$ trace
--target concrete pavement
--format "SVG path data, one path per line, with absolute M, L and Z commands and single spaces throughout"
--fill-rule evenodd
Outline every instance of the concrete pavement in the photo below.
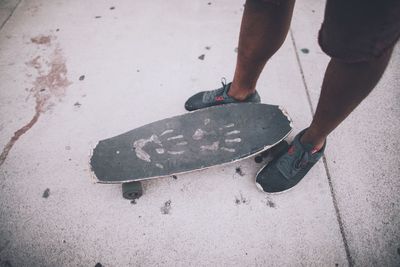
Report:
M 251 159 L 182 176 L 144 182 L 145 195 L 133 204 L 121 197 L 120 186 L 93 184 L 88 165 L 89 153 L 98 140 L 113 136 L 153 121 L 185 112 L 183 104 L 187 97 L 200 90 L 218 87 L 220 77 L 232 78 L 243 3 L 226 1 L 71 1 L 15 1 L 1 2 L 0 57 L 0 142 L 3 159 L 0 164 L 0 266 L 167 266 L 392 266 L 398 266 L 400 262 L 400 181 L 399 102 L 399 75 L 400 50 L 396 49 L 390 66 L 375 91 L 330 137 L 325 159 L 317 164 L 302 182 L 290 192 L 272 197 L 259 192 L 254 185 L 254 174 L 262 167 Z M 263 102 L 283 105 L 293 118 L 296 132 L 307 126 L 315 109 L 324 70 L 329 58 L 320 51 L 316 41 L 317 32 L 323 16 L 323 4 L 310 1 L 297 2 L 290 34 L 283 46 L 269 63 L 259 80 L 258 88 Z

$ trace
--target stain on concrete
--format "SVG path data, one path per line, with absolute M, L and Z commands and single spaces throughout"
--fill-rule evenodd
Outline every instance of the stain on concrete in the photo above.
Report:
M 71 150 L 71 147 L 69 146 L 65 146 L 65 150 Z
M 61 30 L 58 28 L 57 27 L 56 32 L 59 32 Z
M 98 262 L 99 263 L 96 263 L 95 267 L 103 267 L 103 265 L 102 264 Z
M 266 205 L 271 208 L 276 208 L 276 205 L 272 200 L 268 199 L 267 198 Z
M 42 197 L 44 198 L 48 198 L 50 195 L 50 190 L 48 187 L 43 193 Z
M 209 2 L 208 1 L 208 5 L 211 5 L 213 3 Z
M 137 204 L 136 199 L 134 199 L 130 201 L 131 204 L 136 205 Z
M 30 13 L 32 17 L 36 16 L 38 12 L 42 6 L 41 4 L 36 4 L 38 5 L 34 5 L 28 8 L 28 10 Z
M 244 176 L 245 175 L 240 166 L 236 168 L 235 171 L 235 172 L 241 176 Z
M 176 180 L 177 179 L 179 178 L 175 175 L 172 175 L 172 178 Z
M 116 8 L 113 6 L 112 6 L 108 9 L 113 10 Z
M 212 48 L 210 46 L 206 46 L 205 48 L 206 50 L 210 50 Z
M 305 48 L 302 48 L 301 51 L 302 53 L 307 54 L 309 53 L 309 49 Z
M 95 16 L 96 19 L 101 18 L 101 16 Z
M 60 102 L 65 93 L 67 87 L 71 84 L 67 78 L 67 73 L 66 60 L 63 55 L 58 43 L 54 44 L 51 40 L 56 40 L 56 36 L 48 36 L 41 35 L 31 38 L 32 43 L 38 45 L 47 44 L 54 49 L 47 49 L 41 52 L 42 54 L 36 56 L 25 64 L 29 67 L 33 69 L 37 75 L 35 80 L 32 83 L 32 88 L 29 89 L 30 94 L 28 97 L 33 96 L 36 102 L 35 109 L 35 113 L 30 121 L 15 132 L 3 149 L 2 153 L 0 155 L 0 166 L 6 161 L 7 156 L 17 140 L 31 128 L 33 127 L 38 120 L 41 114 L 46 112 L 58 102 Z
M 83 81 L 85 79 L 85 75 L 81 75 L 79 78 L 79 81 Z
M 31 42 L 35 44 L 42 45 L 50 45 L 51 43 L 51 36 L 45 35 L 39 35 L 35 37 L 33 37 L 31 38 Z
M 171 208 L 171 200 L 166 201 L 164 204 L 165 205 L 160 208 L 162 214 L 167 215 L 165 214 L 170 214 Z
M 205 56 L 205 54 L 203 54 L 199 56 L 198 59 L 203 60 L 204 60 Z
M 82 104 L 78 102 L 74 103 L 74 106 L 79 108 Z
M 249 200 L 248 200 L 244 197 L 243 196 L 241 192 L 239 196 L 235 196 L 235 204 L 238 205 L 245 204 L 249 204 Z

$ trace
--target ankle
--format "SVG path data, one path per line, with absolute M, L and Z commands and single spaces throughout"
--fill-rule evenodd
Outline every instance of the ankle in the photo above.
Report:
M 311 144 L 313 147 L 313 151 L 317 152 L 317 151 L 321 150 L 325 143 L 326 137 L 324 136 L 319 136 L 319 135 L 312 132 L 313 131 L 306 130 L 306 132 L 301 136 L 300 141 L 303 144 Z
M 250 88 L 240 87 L 233 83 L 232 83 L 229 89 L 228 94 L 231 97 L 237 100 L 239 100 L 241 101 L 246 99 L 247 97 L 255 92 L 255 88 Z

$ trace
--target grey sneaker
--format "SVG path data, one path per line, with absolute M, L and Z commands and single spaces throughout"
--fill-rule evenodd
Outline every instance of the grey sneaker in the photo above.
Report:
M 299 141 L 306 129 L 298 134 L 294 139 L 287 152 L 284 152 L 281 156 L 276 158 L 264 167 L 256 176 L 256 184 L 258 188 L 268 193 L 277 193 L 287 191 L 301 181 L 301 180 L 322 156 L 326 146 L 326 141 L 322 148 L 318 151 L 314 153 L 312 144 L 303 144 Z
M 228 95 L 229 88 L 230 90 L 231 83 L 226 84 L 223 80 L 221 88 L 209 91 L 203 91 L 196 94 L 191 97 L 186 101 L 185 106 L 185 110 L 191 111 L 208 107 L 225 104 L 234 103 L 242 103 L 249 102 L 260 103 L 260 97 L 257 91 L 247 97 L 245 100 L 241 101 L 234 99 Z

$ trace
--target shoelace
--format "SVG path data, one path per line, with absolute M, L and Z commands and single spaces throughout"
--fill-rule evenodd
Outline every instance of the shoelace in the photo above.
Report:
M 293 162 L 293 160 L 292 156 L 288 155 L 286 155 L 279 160 L 279 170 L 281 171 L 285 178 L 289 179 L 295 175 L 302 168 L 306 165 L 309 161 L 310 156 L 308 152 L 304 151 L 303 151 L 299 158 Z
M 226 79 L 227 78 L 223 77 L 222 76 L 221 80 L 222 87 L 224 90 L 227 84 Z
M 212 102 L 213 102 L 216 96 L 220 95 L 225 91 L 227 84 L 226 80 L 223 76 L 221 79 L 222 88 L 217 89 L 210 91 L 205 92 L 203 96 L 203 102 L 207 103 Z

